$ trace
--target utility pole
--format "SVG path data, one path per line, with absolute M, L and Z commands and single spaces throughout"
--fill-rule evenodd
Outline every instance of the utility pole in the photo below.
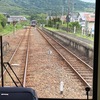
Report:
M 72 0 L 67 0 L 68 6 L 68 11 L 71 12 L 72 7 L 71 3 L 72 5 Z
M 74 8 L 75 4 L 73 0 L 72 7 L 72 12 L 74 12 Z
M 62 0 L 62 26 L 63 24 L 63 19 L 64 13 L 64 9 L 65 1 L 67 0 Z
M 75 0 L 67 0 L 67 3 L 70 14 L 72 12 L 74 12 L 76 3 L 75 4 Z
M 72 12 L 75 12 L 75 8 L 76 4 L 74 0 L 72 3 Z
M 68 5 L 67 3 L 68 7 L 68 9 L 66 18 L 67 26 L 67 33 L 69 31 L 68 26 L 68 25 L 70 21 L 70 14 L 72 10 L 72 0 L 67 0 Z
M 63 24 L 63 16 L 64 10 L 64 6 L 62 6 L 62 26 Z

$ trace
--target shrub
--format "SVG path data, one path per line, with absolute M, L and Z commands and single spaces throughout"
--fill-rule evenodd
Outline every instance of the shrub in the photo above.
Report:
M 2 32 L 3 28 L 1 24 L 0 27 L 0 32 Z
M 4 29 L 5 25 L 6 27 L 7 19 L 4 15 L 0 14 L 0 23 Z

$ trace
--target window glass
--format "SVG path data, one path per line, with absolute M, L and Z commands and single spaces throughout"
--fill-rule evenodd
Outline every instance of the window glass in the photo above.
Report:
M 35 90 L 39 98 L 62 98 L 85 99 L 87 98 L 86 91 L 88 86 L 90 89 L 88 97 L 92 99 L 93 91 L 93 72 L 94 46 L 95 26 L 94 28 L 95 22 L 95 0 L 23 0 L 0 0 L 0 34 L 2 39 L 1 56 L 1 63 L 0 76 L 5 75 L 1 80 L 0 85 L 9 86 L 22 86 L 29 87 Z M 59 42 L 58 45 L 55 41 Z M 3 63 L 7 61 L 9 63 Z M 2 67 L 4 68 L 2 71 Z

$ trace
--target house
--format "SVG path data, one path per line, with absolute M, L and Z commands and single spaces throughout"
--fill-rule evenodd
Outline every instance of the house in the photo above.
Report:
M 74 12 L 70 14 L 70 22 L 77 22 L 75 21 L 79 22 L 79 13 L 78 12 Z
M 26 21 L 27 19 L 23 16 L 10 16 L 8 19 L 8 23 L 11 23 L 15 21 L 17 22 Z
M 84 29 L 85 31 L 88 31 L 88 34 L 91 34 L 94 35 L 94 23 L 95 23 L 95 14 L 94 13 L 87 13 L 85 12 L 85 13 L 80 13 L 80 16 L 79 17 L 80 20 L 79 20 L 79 22 L 82 27 L 82 29 Z M 87 33 L 87 32 L 86 33 Z
M 60 19 L 62 22 L 66 22 L 66 15 L 64 15 L 60 17 Z
M 93 14 L 84 14 L 85 18 L 86 18 L 87 26 L 90 30 L 94 25 L 95 21 L 95 14 L 91 13 Z

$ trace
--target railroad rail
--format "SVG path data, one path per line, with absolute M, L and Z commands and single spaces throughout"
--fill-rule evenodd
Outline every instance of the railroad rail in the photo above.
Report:
M 26 87 L 25 86 L 26 76 L 28 60 L 28 54 L 29 50 L 28 52 L 29 48 L 28 50 L 29 44 L 28 40 L 29 42 L 29 37 L 31 28 L 28 29 L 27 28 L 25 32 L 23 36 L 22 34 L 22 37 L 17 46 L 15 50 L 10 58 L 8 62 L 4 62 L 5 66 L 6 71 L 5 69 L 4 72 L 4 78 L 6 73 L 7 75 L 7 71 L 10 70 L 9 73 L 9 74 L 16 86 L 20 86 L 20 85 Z M 4 85 L 8 85 L 8 86 L 12 84 L 13 87 L 13 85 L 12 80 L 10 83 L 8 76 L 7 77 L 7 83 L 5 79 L 5 82 L 6 84 Z M 17 79 L 16 78 L 14 75 L 15 74 L 11 72 L 15 72 L 16 74 L 15 75 L 18 76 Z M 21 59 L 21 57 L 23 61 L 20 63 L 19 63 Z M 9 67 L 11 67 L 13 71 L 11 71 Z M 21 66 L 21 68 L 17 68 L 20 66 Z M 18 70 L 19 72 L 20 70 L 19 75 L 18 74 Z M 18 79 L 20 82 L 20 84 L 19 84 Z M 19 56 L 20 54 L 20 58 Z M 17 67 L 14 67 L 15 66 Z
M 82 74 L 81 70 L 79 73 L 78 69 L 79 66 L 82 66 L 84 65 L 81 64 L 81 65 L 78 64 L 82 63 L 81 61 L 78 61 L 78 58 L 71 58 L 74 57 L 70 54 L 69 56 L 69 52 L 67 52 L 64 46 L 64 50 L 61 45 L 60 46 L 58 42 L 58 44 L 45 34 L 40 30 L 38 28 L 38 32 L 34 27 L 34 33 L 33 32 L 31 29 L 27 29 L 26 31 L 19 42 L 15 51 L 9 61 L 8 61 L 10 65 L 11 65 L 13 69 L 16 73 L 22 84 L 22 86 L 27 87 L 33 87 L 31 88 L 37 87 L 36 90 L 41 90 L 36 86 L 36 83 L 34 83 L 34 79 L 35 79 L 35 81 L 38 76 L 43 79 L 47 78 L 49 77 L 45 76 L 44 77 L 44 78 L 41 77 L 42 73 L 39 73 L 39 72 L 43 71 L 44 76 L 45 75 L 51 70 L 50 75 L 51 78 L 54 74 L 55 75 L 54 77 L 52 78 L 55 78 L 54 80 L 54 85 L 52 81 L 52 84 L 50 83 L 52 85 L 56 87 L 56 85 L 58 85 L 57 88 L 58 89 L 60 84 L 56 83 L 59 82 L 59 78 L 58 80 L 56 78 L 56 77 L 59 73 L 60 72 L 56 72 L 57 75 L 53 72 L 56 70 L 58 71 L 57 67 L 58 68 L 61 68 L 59 69 L 61 72 L 62 68 L 57 66 L 46 67 L 46 65 L 42 65 L 42 68 L 39 64 L 40 67 L 35 66 L 33 62 L 34 62 L 33 58 L 35 59 L 35 57 L 34 57 L 32 58 L 34 51 L 33 52 L 34 44 L 33 37 L 36 38 L 33 34 L 36 34 L 38 33 L 37 37 L 38 39 L 36 43 L 36 45 L 39 45 L 40 43 L 39 37 L 41 36 L 42 38 L 43 35 L 46 39 L 47 36 L 46 42 L 48 39 L 49 40 L 46 46 L 50 43 L 49 47 L 54 48 L 59 54 L 60 55 L 62 56 L 61 61 L 63 57 L 63 60 L 64 62 L 67 61 L 66 63 L 68 64 L 65 64 L 69 66 L 71 65 L 72 68 L 66 68 L 68 69 L 65 73 L 65 70 L 63 74 L 70 73 L 70 72 L 67 72 L 68 71 L 72 71 L 71 72 L 72 73 L 74 71 L 77 73 L 72 75 L 74 75 L 78 74 L 79 75 L 78 78 L 80 78 L 84 85 L 81 89 L 84 89 L 84 87 L 87 86 L 91 87 L 91 81 L 90 83 L 86 82 L 89 81 L 84 79 L 87 77 L 84 77 L 80 74 Z M 6 76 L 5 79 L 6 80 L 5 83 L 7 86 L 13 86 L 13 85 L 12 81 L 10 81 L 8 76 Z M 36 82 L 40 82 L 39 85 L 44 81 L 44 83 L 43 83 L 41 88 L 42 90 L 44 86 L 46 90 L 45 83 L 47 81 L 41 80 L 43 81 L 39 80 Z M 20 86 L 21 86 L 18 81 L 18 80 L 15 79 L 15 76 L 14 78 L 19 87 Z M 58 97 L 62 97 L 64 96 L 58 93 L 60 92 L 57 92 Z M 44 93 L 44 92 L 46 93 L 44 89 L 41 93 L 41 91 L 38 92 L 42 95 L 43 95 L 42 92 Z M 50 94 L 51 94 L 55 92 L 55 91 L 50 92 L 49 90 Z M 30 32 L 33 36 L 31 39 Z M 78 67 L 76 66 L 74 67 L 75 64 L 78 65 Z M 7 69 L 10 69 L 8 68 L 10 67 L 6 66 Z M 38 34 L 42 33 L 42 36 L 40 35 Z M 49 82 L 53 79 L 51 79 L 47 82 Z M 85 66 L 88 64 L 84 63 L 85 64 L 84 67 Z M 89 69 L 91 70 L 91 68 L 89 65 L 90 68 L 88 68 Z M 73 64 L 72 66 L 71 64 L 72 62 Z M 74 69 L 73 70 L 69 70 L 70 69 L 72 69 Z M 5 70 L 4 75 L 6 72 Z M 83 73 L 86 74 L 87 76 L 87 73 Z M 50 46 L 51 44 L 52 46 L 52 47 Z M 37 47 L 36 50 L 38 50 Z M 42 52 L 41 49 L 40 52 Z M 42 59 L 45 60 L 45 59 L 46 58 Z M 87 70 L 87 69 L 86 67 L 86 72 Z M 57 81 L 55 83 L 56 79 Z M 66 60 L 68 59 L 69 61 Z M 39 59 L 38 62 L 40 61 Z M 48 92 L 47 94 L 49 95 Z M 41 55 L 43 55 L 42 53 Z M 67 58 L 66 56 L 67 54 Z M 38 75 L 40 74 L 40 76 Z M 44 48 L 43 49 L 44 51 Z M 58 50 L 60 51 L 57 51 Z M 77 67 L 77 70 L 76 69 Z M 11 71 L 10 72 L 11 74 Z M 61 73 L 60 74 L 61 76 Z M 92 77 L 92 74 L 91 75 Z M 82 80 L 83 79 L 85 80 Z
M 92 88 L 93 74 L 93 68 L 87 64 L 74 54 L 66 48 L 61 44 L 58 42 L 53 38 L 49 35 L 47 34 L 45 34 L 41 31 L 43 30 L 38 29 L 38 30 L 47 41 L 59 54 L 60 56 L 61 54 L 61 56 L 66 62 L 70 67 L 78 76 L 86 87 L 88 86 L 88 87 Z

